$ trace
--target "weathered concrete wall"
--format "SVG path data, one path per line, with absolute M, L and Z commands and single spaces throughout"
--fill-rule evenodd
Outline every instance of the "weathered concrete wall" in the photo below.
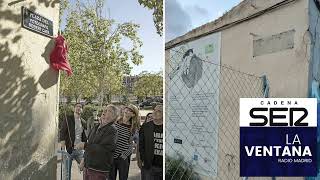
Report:
M 57 102 L 58 98 L 58 73 L 49 68 L 49 54 L 52 49 L 53 41 L 49 38 L 32 32 L 21 27 L 21 6 L 24 6 L 52 20 L 54 25 L 54 34 L 57 34 L 59 10 L 59 1 L 40 0 L 20 1 L 2 0 L 0 3 L 0 179 L 7 180 L 11 179 L 18 180 L 24 179 L 41 180 L 46 179 L 51 180 L 56 179 L 56 158 L 54 156 L 57 139 L 57 115 L 58 107 Z
M 295 29 L 283 32 L 255 40 L 253 42 L 253 55 L 254 57 L 263 55 L 268 54 L 274 53 L 294 48 L 294 41 Z
M 303 0 L 299 0 L 289 4 L 253 19 L 242 23 L 226 30 L 222 31 L 222 37 L 221 60 L 222 64 L 226 64 L 237 70 L 258 76 L 266 75 L 270 85 L 270 97 L 307 97 L 308 91 L 309 52 L 308 31 L 308 2 Z M 268 41 L 273 36 L 278 37 L 265 44 L 272 46 L 272 51 L 268 51 L 268 47 L 264 47 L 265 52 L 257 54 L 254 44 L 255 40 L 263 40 Z M 226 153 L 232 154 L 236 156 L 236 164 L 240 164 L 239 152 L 238 148 L 233 149 L 229 148 L 220 150 L 220 156 Z M 220 141 L 224 143 L 235 137 L 239 137 L 239 127 L 227 135 Z M 293 45 L 289 37 L 278 35 L 288 31 L 294 31 L 293 36 Z M 230 99 L 230 93 L 222 91 L 220 102 Z M 228 119 L 227 121 L 236 123 L 240 120 L 235 115 L 234 119 Z M 221 127 L 222 132 L 228 130 L 229 126 Z M 228 82 L 223 82 L 220 87 L 228 86 Z M 234 147 L 239 147 L 239 141 L 235 141 Z M 251 179 L 267 179 L 271 180 L 271 178 L 248 178 Z M 233 173 L 238 174 L 240 170 L 236 169 Z M 221 161 L 221 166 L 225 167 L 225 162 Z M 278 177 L 276 178 L 284 180 L 289 178 L 282 178 Z M 300 177 L 289 179 L 304 179 Z M 239 101 L 235 99 L 232 103 Z M 235 107 L 230 105 L 230 107 Z
M 207 24 L 195 29 L 184 35 L 166 43 L 166 64 L 170 60 L 167 56 L 169 49 L 177 45 L 182 44 L 209 32 L 222 28 L 221 53 L 221 64 L 229 66 L 233 69 L 258 76 L 266 75 L 270 84 L 270 97 L 308 97 L 308 84 L 310 56 L 310 43 L 308 7 L 310 3 L 306 0 L 297 0 L 249 20 L 227 28 L 223 28 L 226 25 L 254 14 L 271 6 L 283 0 L 276 0 L 266 1 L 260 0 L 245 0 L 222 17 L 215 21 Z M 219 131 L 219 148 L 218 177 L 215 179 L 230 179 L 230 177 L 239 177 L 239 139 L 238 113 L 231 118 L 223 118 L 224 114 L 220 114 Z M 232 85 L 232 80 L 222 70 L 220 89 L 223 89 L 220 94 L 220 109 L 223 107 L 229 107 L 229 112 L 239 112 L 239 92 Z M 271 41 L 266 43 L 269 46 L 275 43 L 268 51 L 263 51 L 261 54 L 254 56 L 254 41 L 259 39 Z M 293 31 L 293 36 L 284 38 L 279 34 L 290 31 Z M 229 162 L 223 158 L 227 154 L 233 156 L 233 162 Z M 289 179 L 302 180 L 302 177 L 291 178 L 277 177 L 277 179 L 285 180 Z M 257 177 L 248 179 L 260 180 L 262 179 L 271 180 L 271 177 Z M 241 97 L 251 97 L 245 94 Z M 238 93 L 231 93 L 232 90 Z M 242 85 L 242 81 L 237 83 Z M 269 38 L 273 36 L 278 38 Z
M 308 1 L 299 0 L 294 3 L 292 3 L 270 13 L 265 14 L 259 17 L 235 26 L 222 32 L 222 64 L 230 65 L 233 68 L 241 71 L 260 76 L 267 75 L 271 88 L 270 97 L 307 97 L 308 77 L 309 55 L 308 28 Z M 270 53 L 254 57 L 254 53 L 253 44 L 254 40 L 272 36 L 290 30 L 294 30 L 294 47 L 290 49 L 279 50 L 278 52 Z M 284 38 L 273 43 L 280 43 L 287 40 Z M 273 44 L 275 48 L 278 44 Z
M 284 1 L 285 0 L 243 0 L 236 6 L 226 13 L 221 17 L 213 21 L 196 28 L 185 34 L 172 40 L 171 41 L 166 43 L 166 48 L 173 46 L 177 46 L 175 45 L 184 41 L 197 36 L 205 34 L 212 31 L 216 29 L 219 29 L 223 27 L 253 15 L 259 12 L 266 10 L 266 9 Z
M 244 74 L 222 68 L 221 73 L 220 89 L 221 89 L 220 93 L 219 106 L 219 130 L 218 157 L 219 155 L 218 164 L 218 176 L 217 180 L 224 179 L 235 179 L 236 176 L 240 180 L 240 164 L 239 149 L 240 145 L 239 120 L 239 98 L 263 98 L 263 82 L 262 78 L 257 77 Z
M 311 44 L 310 49 L 310 66 L 309 85 L 309 96 L 311 92 L 311 82 L 314 80 L 318 82 L 320 82 L 320 50 L 319 52 L 320 46 L 320 20 L 319 15 L 320 17 L 320 11 L 317 7 L 314 1 L 315 0 L 309 0 L 309 24 L 310 40 Z
M 319 97 L 320 87 L 319 88 L 320 78 L 320 46 L 320 4 L 317 8 L 317 6 L 314 1 L 315 0 L 309 0 L 309 24 L 310 40 L 311 44 L 310 49 L 310 56 L 309 77 L 308 81 L 309 83 L 308 92 L 308 96 L 311 97 L 316 97 L 318 100 L 318 106 L 320 101 Z M 318 171 L 316 179 L 320 179 L 320 175 L 319 171 Z M 319 157 L 317 158 L 318 168 L 320 167 Z M 317 142 L 318 140 L 318 146 L 320 137 L 318 132 Z M 309 178 L 308 178 L 305 180 L 309 180 Z

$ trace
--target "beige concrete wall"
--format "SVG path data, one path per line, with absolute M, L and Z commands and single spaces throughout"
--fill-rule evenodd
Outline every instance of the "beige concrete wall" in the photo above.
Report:
M 169 42 L 166 43 L 166 48 L 174 46 L 178 43 L 179 43 L 183 42 L 191 38 L 211 32 L 214 30 L 218 29 L 250 16 L 262 11 L 279 3 L 283 2 L 285 0 L 243 0 L 236 6 L 226 13 L 221 17 L 208 23 L 196 28 L 181 36 L 174 39 Z M 307 1 L 305 0 L 294 0 L 297 1 Z M 223 30 L 218 30 L 221 31 Z
M 257 76 L 267 75 L 271 87 L 270 92 L 270 97 L 307 97 L 308 85 L 309 56 L 310 44 L 308 28 L 308 1 L 304 0 L 296 0 L 296 1 L 250 20 L 231 27 L 227 29 L 222 30 L 221 51 L 221 64 L 226 65 L 236 70 Z M 221 111 L 219 122 L 219 150 L 218 177 L 214 179 L 240 179 L 239 160 L 239 114 L 235 114 L 231 116 L 228 112 Z M 220 94 L 220 109 L 227 107 L 229 112 L 239 112 L 239 97 L 262 97 L 262 88 L 256 78 L 239 74 L 235 74 L 230 77 L 230 72 L 221 68 L 221 79 L 220 89 L 223 89 Z M 238 6 L 234 8 L 224 16 L 215 21 L 202 26 L 193 30 L 186 34 L 167 43 L 165 48 L 171 48 L 176 44 L 213 30 L 231 22 L 233 22 L 271 6 L 276 3 L 280 2 L 280 0 L 265 1 L 259 0 L 254 0 L 250 1 L 244 1 Z M 253 57 L 253 41 L 259 39 L 269 37 L 290 30 L 294 30 L 294 48 L 288 49 Z M 251 93 L 241 92 L 241 88 L 233 87 L 236 84 L 241 87 L 259 87 L 259 90 L 253 88 Z M 271 177 L 257 177 L 248 179 L 261 180 L 271 180 Z M 169 49 L 166 50 L 166 66 L 169 61 Z M 300 177 L 292 178 L 284 178 L 276 177 L 281 180 L 292 179 L 304 179 Z M 227 156 L 232 158 L 226 158 Z
M 221 62 L 230 66 L 235 69 L 257 75 L 267 75 L 270 82 L 271 90 L 270 96 L 275 97 L 307 97 L 307 80 L 309 60 L 308 50 L 308 8 L 308 1 L 300 0 L 296 2 L 264 15 L 247 22 L 235 26 L 222 32 Z M 293 29 L 295 30 L 294 41 L 294 48 L 274 53 L 253 57 L 253 40 L 258 39 Z
M 0 2 L 0 163 L 0 179 L 12 179 L 16 180 L 25 179 L 56 179 L 56 158 L 54 157 L 57 139 L 58 87 L 58 73 L 49 68 L 49 55 L 52 49 L 53 41 L 49 38 L 32 32 L 21 27 L 21 6 L 24 6 L 52 20 L 54 25 L 54 34 L 57 35 L 59 10 L 59 1 L 40 0 L 20 1 L 5 0 Z
M 239 177 L 240 173 L 240 163 L 239 150 L 240 144 L 239 121 L 239 99 L 247 97 L 248 98 L 258 98 L 263 97 L 263 84 L 262 79 L 258 77 L 245 74 L 228 69 L 222 67 L 221 72 L 220 90 L 221 89 L 220 93 L 219 106 L 219 129 L 218 134 L 219 138 L 218 147 L 218 175 L 217 180 L 224 179 L 242 179 Z
M 267 75 L 270 85 L 270 97 L 307 97 L 308 85 L 309 48 L 308 33 L 308 1 L 299 0 L 295 2 L 246 22 L 244 22 L 231 28 L 222 31 L 221 63 L 226 64 L 232 68 L 240 71 L 259 76 Z M 259 39 L 272 36 L 272 35 L 295 29 L 294 38 L 294 48 L 253 57 L 253 41 Z M 238 104 L 238 98 L 234 97 L 230 97 L 230 93 L 227 94 L 226 91 L 221 91 L 220 102 L 229 103 L 231 108 L 239 109 L 239 106 L 232 106 L 233 102 Z M 220 158 L 226 153 L 235 154 L 236 164 L 240 164 L 239 159 L 239 149 L 235 148 L 235 151 L 229 148 L 223 149 L 223 146 L 220 146 Z M 239 128 L 234 128 L 233 133 L 223 136 L 219 144 L 228 144 L 233 137 L 239 137 Z M 221 121 L 229 121 L 223 124 L 232 124 L 232 122 L 238 124 L 238 115 L 231 119 L 221 119 Z M 225 80 L 220 87 L 228 89 L 228 84 Z M 227 131 L 230 127 L 224 126 L 220 128 L 221 132 Z M 239 140 L 237 141 L 231 141 L 236 144 L 231 144 L 235 147 L 239 147 Z M 229 172 L 239 174 L 239 167 L 236 167 L 234 171 Z M 225 162 L 220 160 L 220 167 L 226 167 Z M 270 179 L 272 178 L 248 178 L 251 179 Z M 302 178 L 290 178 L 291 179 L 304 179 Z M 284 180 L 289 178 L 277 178 Z M 226 75 L 222 73 L 224 78 Z M 232 102 L 228 100 L 233 99 Z

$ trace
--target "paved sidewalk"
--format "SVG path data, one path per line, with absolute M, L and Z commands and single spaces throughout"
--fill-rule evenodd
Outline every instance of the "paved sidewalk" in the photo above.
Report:
M 79 170 L 77 162 L 74 160 L 72 163 L 72 167 L 71 176 L 72 180 L 81 180 L 83 179 L 82 175 L 82 171 L 80 174 L 80 170 Z M 61 156 L 58 156 L 57 172 L 57 180 L 62 180 L 61 177 Z
M 141 178 L 140 168 L 138 167 L 137 162 L 138 161 L 131 161 L 130 166 L 128 180 L 140 180 Z M 135 154 L 133 154 L 132 157 L 135 157 Z
M 140 170 L 138 166 L 137 165 L 137 161 L 131 161 L 130 166 L 129 172 L 129 176 L 128 180 L 139 180 L 141 179 L 140 174 Z M 77 162 L 74 160 L 72 164 L 72 172 L 71 176 L 72 180 L 83 180 L 82 173 L 82 172 L 80 173 Z M 57 180 L 60 180 L 61 178 L 60 174 L 61 170 L 60 168 L 61 162 L 60 160 L 61 156 L 58 156 L 57 173 Z M 130 157 L 135 157 L 135 154 L 134 154 Z

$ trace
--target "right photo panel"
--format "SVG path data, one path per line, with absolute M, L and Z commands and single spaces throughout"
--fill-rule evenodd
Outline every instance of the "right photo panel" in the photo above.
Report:
M 226 1 L 208 0 L 198 1 L 170 0 L 165 2 L 165 148 L 165 180 L 292 180 L 319 180 L 320 138 L 317 125 L 320 99 L 320 89 L 319 85 L 320 77 L 320 21 L 320 2 L 316 0 L 234 0 Z

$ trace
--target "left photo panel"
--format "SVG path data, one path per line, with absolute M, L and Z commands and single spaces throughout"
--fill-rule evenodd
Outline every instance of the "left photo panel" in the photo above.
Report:
M 57 1 L 41 0 L 19 1 L 5 0 L 0 2 L 0 153 L 0 179 L 21 180 L 25 179 L 38 180 L 134 180 L 163 180 L 163 146 L 164 142 L 163 115 L 163 83 L 164 57 L 163 0 L 63 0 Z

